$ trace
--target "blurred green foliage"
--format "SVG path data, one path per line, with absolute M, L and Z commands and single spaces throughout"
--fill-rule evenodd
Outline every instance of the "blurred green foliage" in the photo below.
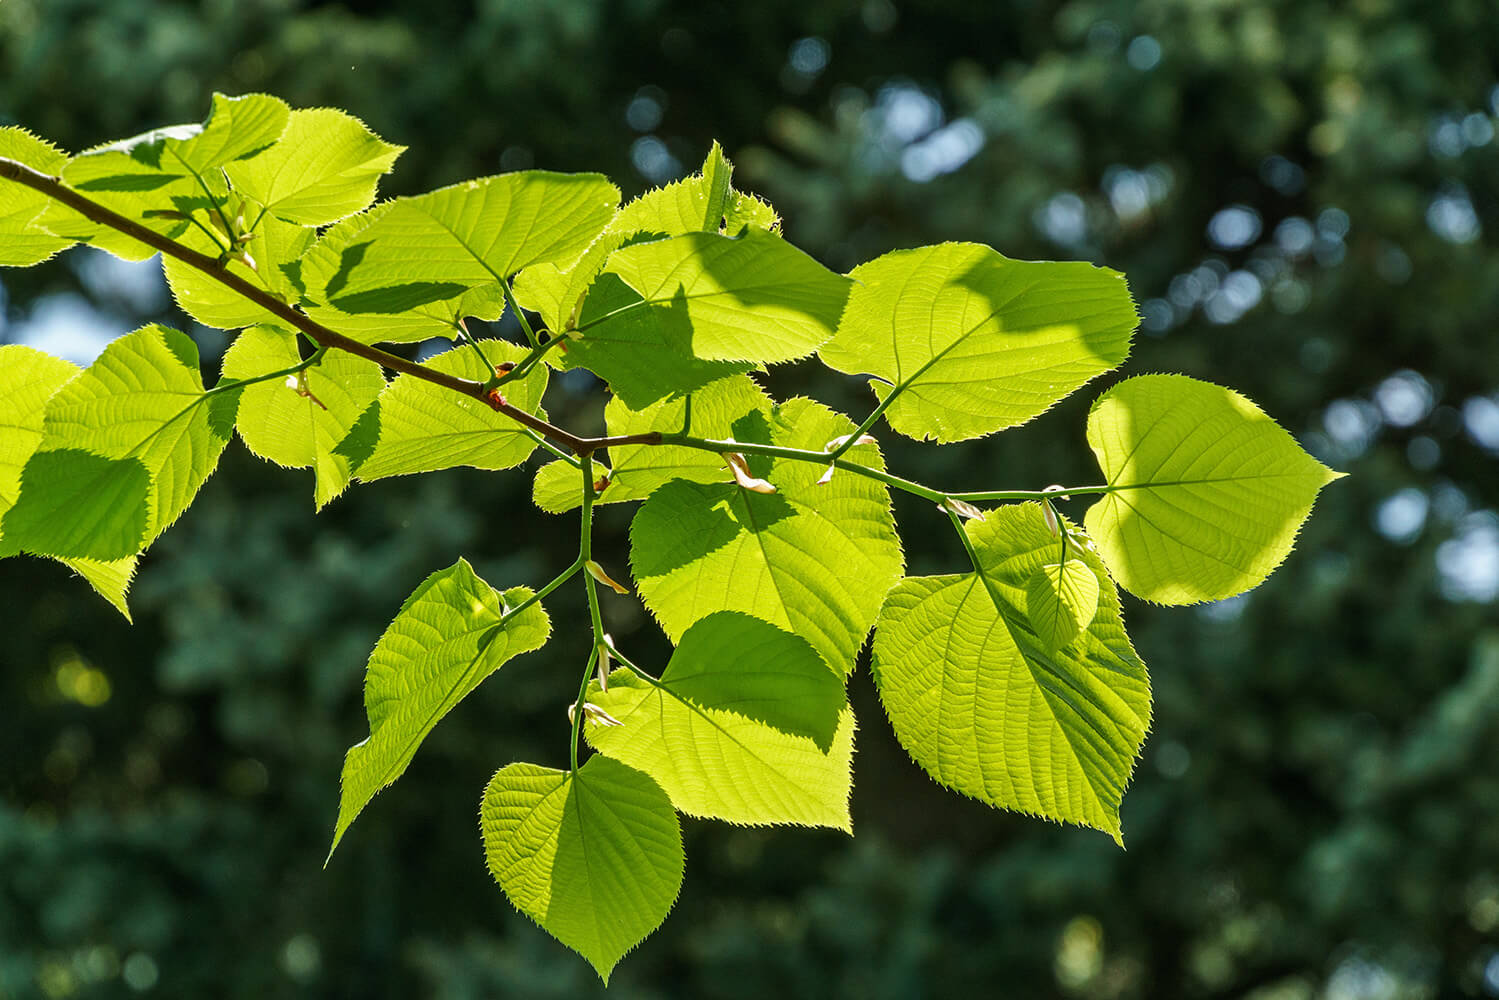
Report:
M 1490 0 L 1091 0 L 1018 2 L 481 0 L 476 4 L 7 0 L 0 8 L 0 113 L 74 150 L 172 120 L 198 121 L 214 88 L 346 108 L 409 147 L 387 193 L 406 193 L 505 168 L 601 169 L 638 190 L 687 169 L 717 136 L 801 245 L 842 269 L 889 249 L 951 239 L 983 240 L 1013 257 L 1091 258 L 1128 272 L 1145 319 L 1128 373 L 1167 369 L 1234 384 L 1350 477 L 1326 493 L 1288 564 L 1248 597 L 1193 610 L 1125 606 L 1155 684 L 1155 726 L 1124 807 L 1125 853 L 1101 836 L 988 810 L 933 787 L 893 742 L 863 673 L 852 684 L 861 730 L 854 807 L 857 835 L 687 823 L 689 878 L 672 917 L 615 975 L 617 997 L 954 996 L 1377 998 L 1499 995 L 1499 337 L 1499 19 Z M 536 584 L 570 559 L 573 531 L 532 508 L 525 476 L 460 473 L 360 487 L 314 520 L 308 482 L 233 450 L 197 505 L 144 562 L 131 628 L 55 564 L 0 563 L 0 997 L 581 996 L 598 990 L 589 969 L 511 910 L 484 872 L 474 815 L 485 778 L 511 759 L 561 762 L 568 682 L 588 640 L 560 623 L 587 620 L 568 590 L 551 604 L 559 634 L 547 651 L 509 665 L 435 731 L 400 787 L 382 796 L 329 869 L 321 870 L 344 748 L 364 735 L 359 695 L 364 657 L 403 597 L 427 573 L 465 554 L 496 585 Z M 46 268 L 6 274 L 5 339 L 57 339 L 82 315 L 104 330 L 184 316 L 132 278 L 80 252 Z M 927 455 L 889 443 L 891 465 L 925 480 L 977 488 L 1063 483 L 1094 472 L 1081 436 L 1088 390 L 1027 428 Z M 912 573 L 948 571 L 962 560 L 937 511 L 901 509 Z M 863 413 L 865 390 L 796 365 L 775 386 Z M 605 616 L 632 648 L 665 652 L 634 601 L 609 597 Z M 567 382 L 551 412 L 572 424 L 596 422 L 597 393 Z M 626 511 L 602 511 L 603 560 L 623 566 Z

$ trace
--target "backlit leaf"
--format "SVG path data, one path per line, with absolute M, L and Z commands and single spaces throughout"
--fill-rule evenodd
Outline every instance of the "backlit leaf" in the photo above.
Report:
M 226 172 L 237 191 L 267 210 L 270 215 L 301 226 L 324 226 L 366 208 L 374 199 L 378 177 L 388 172 L 405 147 L 386 143 L 355 118 L 341 111 L 323 108 L 293 111 L 276 145 L 250 160 L 227 164 Z
M 540 313 L 548 329 L 559 332 L 574 328 L 579 320 L 580 304 L 611 254 L 629 242 L 673 236 L 697 231 L 718 233 L 722 227 L 732 236 L 749 226 L 770 230 L 779 223 L 774 212 L 766 203 L 731 189 L 732 167 L 715 141 L 700 173 L 648 192 L 626 204 L 582 256 L 572 265 L 545 263 L 529 267 L 517 276 L 513 292 L 524 307 Z
M 912 438 L 952 442 L 980 436 L 1030 420 L 1092 378 L 1123 363 L 1138 319 L 1123 275 L 1085 263 L 1013 261 L 982 245 L 950 243 L 886 254 L 851 271 L 855 284 L 836 336 L 819 350 L 824 362 L 838 371 L 876 375 L 873 389 L 880 399 L 897 394 L 884 415 L 894 429 Z
M 982 570 L 959 575 L 906 578 L 890 592 L 876 629 L 871 665 L 880 696 L 899 741 L 937 782 L 992 805 L 1097 828 L 1120 840 L 1119 806 L 1150 720 L 1150 691 L 1146 672 L 1124 632 L 1117 595 L 1097 557 L 1079 549 L 1068 561 L 1086 565 L 1099 583 L 1098 609 L 1087 626 L 1066 648 L 1054 649 L 1038 635 L 1027 614 L 1029 581 L 1056 557 L 1058 542 L 1046 525 L 1038 504 L 1005 506 L 965 525 Z
M 667 794 L 648 776 L 608 757 L 595 755 L 576 772 L 560 771 L 525 763 L 514 763 L 496 772 L 486 789 L 481 807 L 481 828 L 489 870 L 516 908 L 591 963 L 605 983 L 621 957 L 661 924 L 680 890 L 685 864 L 679 823 Z
M 35 223 L 51 201 L 47 196 L 24 185 L 0 179 L 0 266 L 29 266 L 47 259 L 72 245 L 74 240 L 56 237 Z M 69 158 L 51 144 L 16 126 L 0 128 L 0 157 L 16 160 L 44 174 L 57 175 Z
M 514 657 L 540 648 L 550 636 L 550 620 L 539 603 L 517 613 L 510 612 L 533 594 L 522 586 L 500 593 L 475 575 L 467 561 L 460 559 L 455 565 L 430 575 L 407 600 L 378 642 L 368 662 L 364 692 L 371 736 L 348 750 L 343 768 L 340 807 L 330 857 L 351 823 L 375 795 L 400 777 L 430 730 L 489 675 Z
M 184 333 L 152 324 L 112 342 L 89 367 L 55 394 L 46 406 L 43 440 L 23 470 L 19 500 L 4 517 L 2 546 L 42 555 L 112 561 L 139 553 L 184 511 L 214 467 L 232 429 L 236 399 L 235 390 L 203 392 L 196 347 Z
M 175 240 L 188 230 L 187 215 L 218 232 L 227 247 L 226 223 L 233 221 L 221 207 L 229 194 L 222 172 L 260 153 L 280 136 L 287 124 L 288 108 L 278 99 L 259 94 L 232 99 L 217 93 L 205 124 L 164 127 L 85 152 L 68 161 L 60 176 L 70 187 L 139 224 Z M 143 260 L 157 251 L 112 228 L 94 222 L 58 202 L 52 202 L 37 221 L 52 233 L 85 242 L 129 260 Z
M 457 302 L 467 291 L 497 284 L 525 267 L 544 262 L 569 262 L 576 258 L 606 225 L 618 205 L 619 190 L 600 175 L 527 171 L 471 181 L 383 205 L 362 229 L 346 231 L 337 251 L 338 266 L 321 286 L 309 284 L 319 302 L 345 313 L 398 313 L 414 307 Z
M 364 481 L 463 466 L 494 470 L 510 468 L 523 462 L 536 447 L 535 440 L 520 424 L 477 400 L 403 373 L 389 384 L 336 451 L 355 460 L 354 475 Z M 546 367 L 538 365 L 522 378 L 505 384 L 502 391 L 510 404 L 545 418 L 540 405 L 548 378 Z M 480 381 L 491 374 L 469 346 L 461 346 L 426 360 L 423 364 L 438 371 Z M 526 351 L 505 341 L 485 340 L 479 342 L 492 363 L 517 362 Z
M 777 486 L 774 494 L 748 491 L 731 482 L 708 485 L 678 480 L 657 488 L 638 511 L 631 527 L 632 569 L 641 597 L 673 641 L 704 616 L 720 610 L 740 611 L 805 637 L 839 676 L 847 674 L 889 587 L 900 577 L 903 559 L 884 485 L 856 475 L 840 475 L 824 486 L 816 483 L 822 469 L 812 463 L 747 454 L 751 472 Z M 819 451 L 828 440 L 854 430 L 851 421 L 807 399 L 793 399 L 775 408 L 767 418 L 757 413 L 735 424 L 737 440 Z M 884 468 L 876 445 L 858 445 L 849 452 L 851 459 L 874 468 Z
M 15 503 L 20 488 L 22 470 L 42 440 L 46 403 L 59 389 L 79 373 L 72 363 L 23 345 L 0 345 L 0 516 Z M 108 562 L 66 558 L 60 560 L 85 578 L 90 585 L 129 619 L 126 595 L 137 560 L 131 556 Z
M 688 628 L 658 683 L 649 681 L 624 668 L 613 672 L 606 692 L 594 681 L 587 698 L 624 724 L 618 727 L 584 727 L 589 740 L 599 751 L 647 773 L 663 786 L 677 809 L 688 814 L 754 825 L 782 823 L 828 826 L 851 832 L 849 809 L 854 725 L 841 682 L 806 641 L 760 620 L 732 612 L 718 612 Z
M 626 445 L 608 449 L 612 466 L 607 471 L 608 483 L 598 496 L 597 503 L 635 501 L 649 496 L 658 487 L 674 479 L 703 483 L 726 483 L 732 478 L 721 455 L 699 449 L 668 445 Z M 715 439 L 734 438 L 736 422 L 747 428 L 762 426 L 774 404 L 761 388 L 746 375 L 721 379 L 692 394 L 690 434 Z M 607 430 L 610 436 L 639 434 L 653 431 L 682 432 L 688 405 L 685 398 L 659 402 L 639 411 L 630 409 L 621 398 L 615 397 L 605 407 Z M 579 473 L 569 464 L 555 461 L 538 469 L 533 495 L 538 506 L 551 513 L 561 513 L 581 505 Z
M 304 371 L 306 394 L 280 378 L 255 383 L 242 389 L 236 422 L 240 436 L 252 453 L 286 467 L 315 469 L 315 504 L 319 509 L 341 493 L 351 477 L 351 458 L 334 450 L 345 439 L 361 414 L 377 399 L 386 384 L 379 365 L 339 350 L 328 350 L 320 363 Z M 223 377 L 245 380 L 294 366 L 301 361 L 295 336 L 267 327 L 253 327 L 240 335 L 223 358 Z
M 1084 521 L 1111 573 L 1127 591 L 1164 605 L 1223 599 L 1257 586 L 1285 559 L 1321 488 L 1341 476 L 1306 454 L 1291 436 L 1247 399 L 1232 390 L 1179 375 L 1146 375 L 1124 381 L 1099 398 L 1089 415 L 1087 435 L 1111 491 L 1089 508 Z
M 1026 613 L 1032 628 L 1048 650 L 1057 650 L 1068 645 L 1091 621 L 1097 609 L 1099 594 L 1098 578 L 1089 567 L 1072 555 L 1065 563 L 1049 563 L 1041 567 L 1027 583 Z

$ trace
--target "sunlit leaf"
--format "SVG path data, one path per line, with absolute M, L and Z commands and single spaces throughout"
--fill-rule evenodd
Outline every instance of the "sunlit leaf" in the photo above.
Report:
M 475 575 L 467 561 L 460 559 L 455 565 L 430 575 L 407 600 L 378 642 L 368 661 L 364 691 L 371 736 L 348 750 L 343 769 L 340 809 L 329 857 L 352 822 L 375 795 L 400 777 L 430 730 L 487 677 L 515 656 L 540 648 L 550 636 L 550 620 L 539 603 L 518 612 L 510 612 L 534 593 L 523 586 L 500 593 Z
M 683 813 L 747 824 L 795 823 L 851 830 L 849 807 L 854 726 L 840 680 L 805 640 L 747 615 L 719 611 L 688 628 L 658 683 L 643 679 L 626 669 L 615 670 L 605 692 L 595 680 L 587 697 L 622 723 L 621 727 L 584 727 L 589 740 L 599 751 L 652 775 Z
M 789 459 L 771 459 L 746 452 L 752 472 L 776 485 L 777 493 L 763 495 L 730 483 L 707 485 L 678 480 L 657 488 L 640 508 L 631 526 L 631 566 L 642 599 L 674 641 L 702 617 L 720 610 L 740 611 L 805 637 L 839 676 L 847 674 L 889 587 L 899 578 L 903 562 L 885 486 L 858 475 L 842 475 L 818 486 L 819 466 Z M 735 424 L 738 441 L 819 450 L 826 441 L 854 430 L 851 421 L 807 399 L 793 399 L 775 408 L 767 418 L 755 411 Z M 849 452 L 851 459 L 876 469 L 883 466 L 877 447 L 861 444 Z
M 1320 488 L 1341 476 L 1306 454 L 1291 436 L 1247 399 L 1232 390 L 1179 375 L 1146 375 L 1124 381 L 1099 398 L 1088 417 L 1088 439 L 1111 490 L 1088 510 L 1084 521 L 1112 575 L 1131 593 L 1160 604 L 1181 604 L 1222 599 L 1255 587 L 1286 558 Z
M 1080 550 L 1068 559 L 1091 571 L 1099 585 L 1098 609 L 1087 626 L 1066 648 L 1056 649 L 1032 626 L 1027 611 L 1030 580 L 1056 558 L 1057 544 L 1036 504 L 1006 506 L 964 525 L 980 563 L 980 570 L 960 575 L 906 578 L 890 592 L 876 629 L 871 662 L 876 684 L 898 740 L 937 782 L 992 805 L 1093 827 L 1121 840 L 1118 809 L 1150 720 L 1150 690 L 1146 672 L 1124 632 L 1117 595 L 1096 555 Z
M 47 196 L 24 185 L 0 179 L 0 266 L 30 266 L 45 260 L 74 244 L 72 239 L 57 237 L 37 225 L 36 220 L 51 202 Z M 69 158 L 51 144 L 18 127 L 0 127 L 0 156 L 17 161 L 44 174 L 56 175 Z
M 111 561 L 137 554 L 184 511 L 215 466 L 232 430 L 236 398 L 234 390 L 204 393 L 195 345 L 184 333 L 152 324 L 112 342 L 91 366 L 56 393 L 46 405 L 43 439 L 22 471 L 20 497 L 4 518 L 0 545 L 41 555 Z
M 482 402 L 403 373 L 387 385 L 375 405 L 366 411 L 337 452 L 355 460 L 354 475 L 364 481 L 462 466 L 496 470 L 510 468 L 523 462 L 536 447 L 536 439 L 521 425 Z M 508 403 L 545 418 L 540 405 L 548 379 L 546 368 L 538 366 L 521 378 L 505 384 L 503 391 Z M 491 375 L 470 346 L 461 346 L 426 360 L 424 364 L 437 371 L 479 381 Z M 478 342 L 492 363 L 517 362 L 526 352 L 504 341 L 485 340 Z
M 886 254 L 851 271 L 854 288 L 836 335 L 818 353 L 835 370 L 879 376 L 872 385 L 878 398 L 897 397 L 884 414 L 894 429 L 913 438 L 952 442 L 980 436 L 1030 420 L 1092 378 L 1123 363 L 1138 319 L 1123 275 L 1085 263 L 1013 261 L 982 245 L 950 243 Z
M 319 509 L 336 497 L 350 481 L 351 458 L 334 450 L 348 435 L 356 420 L 379 396 L 386 384 L 379 365 L 339 350 L 329 350 L 320 363 L 304 372 L 305 384 L 299 384 L 295 376 L 258 382 L 242 389 L 236 423 L 241 438 L 252 452 L 279 465 L 294 468 L 313 468 L 315 475 L 315 504 Z M 240 335 L 223 358 L 223 377 L 244 380 L 293 367 L 301 361 L 295 337 L 270 327 L 253 327 Z
M 667 794 L 648 776 L 608 757 L 595 755 L 576 772 L 560 771 L 525 763 L 514 763 L 496 772 L 485 791 L 481 808 L 481 828 L 489 870 L 516 908 L 591 963 L 605 982 L 621 957 L 661 924 L 679 892 L 685 864 L 679 823 Z
M 405 147 L 386 143 L 354 117 L 338 110 L 324 108 L 293 111 L 276 144 L 255 158 L 226 165 L 226 172 L 235 189 L 277 218 L 302 226 L 326 225 L 366 208 L 374 199 L 378 177 L 388 172 Z
M 746 429 L 760 426 L 769 416 L 773 403 L 760 387 L 746 375 L 721 379 L 692 394 L 690 407 L 691 427 L 685 427 L 688 405 L 685 397 L 657 403 L 642 410 L 632 410 L 616 396 L 605 407 L 607 430 L 611 436 L 639 434 L 653 431 L 690 433 L 712 439 L 734 438 L 736 422 Z M 701 483 L 726 483 L 732 478 L 721 455 L 700 449 L 669 445 L 625 445 L 609 449 L 612 466 L 598 471 L 607 473 L 607 484 L 598 495 L 598 504 L 642 500 L 660 486 L 675 479 Z M 532 495 L 539 507 L 551 513 L 561 513 L 581 505 L 579 473 L 569 464 L 554 461 L 538 470 Z

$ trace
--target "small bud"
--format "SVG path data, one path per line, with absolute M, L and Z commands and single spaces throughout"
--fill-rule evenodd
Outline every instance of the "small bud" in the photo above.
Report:
M 502 377 L 506 375 L 516 367 L 513 362 L 504 362 L 494 367 L 495 375 Z
M 610 473 L 606 470 L 603 474 L 593 482 L 592 487 L 596 494 L 601 494 L 611 483 Z
M 1054 509 L 1049 501 L 1043 501 L 1041 506 L 1044 518 L 1050 533 L 1053 537 L 1059 536 L 1059 525 L 1056 513 Z
M 584 707 L 585 719 L 601 726 L 622 727 L 624 723 L 611 715 L 601 707 L 594 704 L 585 702 Z
M 497 411 L 506 405 L 506 401 L 498 389 L 492 389 L 486 395 L 486 400 L 491 407 Z
M 747 462 L 743 454 L 737 453 L 726 453 L 722 455 L 731 470 L 736 483 L 743 488 L 757 493 L 768 494 L 777 492 L 775 486 L 763 479 L 754 477 L 750 474 Z
M 629 595 L 631 591 L 611 578 L 597 561 L 589 560 L 585 564 L 585 568 L 591 577 L 597 581 L 613 589 L 618 595 Z
M 851 439 L 854 435 L 848 434 L 830 440 L 825 446 L 825 451 L 833 451 L 841 447 Z M 872 436 L 866 433 L 859 436 L 853 445 L 868 445 L 877 444 L 877 440 Z
M 624 723 L 611 715 L 599 706 L 586 701 L 583 705 L 584 719 L 600 726 L 622 727 Z M 575 723 L 577 703 L 575 702 L 568 706 L 568 716 L 570 725 Z
M 820 486 L 827 485 L 831 480 L 835 470 L 835 466 L 830 464 L 815 484 Z
M 984 518 L 984 512 L 972 504 L 954 497 L 947 497 L 939 508 L 958 515 L 967 519 L 980 519 Z
M 608 691 L 608 677 L 611 667 L 611 657 L 612 639 L 606 632 L 598 646 L 598 654 L 597 677 L 601 693 Z
M 1044 488 L 1042 493 L 1054 493 L 1061 494 L 1065 488 L 1057 483 Z M 1069 501 L 1073 498 L 1064 494 L 1056 498 L 1063 501 Z

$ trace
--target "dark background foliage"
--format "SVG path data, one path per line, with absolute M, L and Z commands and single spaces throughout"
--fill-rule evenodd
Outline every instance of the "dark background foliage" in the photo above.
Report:
M 893 248 L 954 239 L 986 241 L 1012 257 L 1089 258 L 1126 271 L 1145 318 L 1128 372 L 1176 370 L 1239 387 L 1350 478 L 1329 488 L 1286 566 L 1247 597 L 1189 610 L 1125 603 L 1136 645 L 1153 670 L 1156 718 L 1123 813 L 1128 852 L 1101 835 L 990 810 L 937 789 L 893 742 L 864 671 L 851 684 L 861 727 L 854 806 L 857 835 L 686 822 L 688 882 L 668 922 L 615 973 L 614 997 L 1245 997 L 1283 999 L 1499 996 L 1499 336 L 1499 13 L 1489 0 L 1025 0 L 765 0 L 755 3 L 578 0 L 331 4 L 278 0 L 7 0 L 0 8 L 0 114 L 75 150 L 167 122 L 200 120 L 211 92 L 271 91 L 298 106 L 339 105 L 409 149 L 384 191 L 400 195 L 500 169 L 605 170 L 632 194 L 692 169 L 716 136 L 739 165 L 737 180 L 775 203 L 792 239 L 840 270 Z M 565 706 L 587 638 L 572 587 L 549 601 L 557 633 L 546 650 L 507 666 L 436 729 L 403 781 L 377 799 L 324 871 L 343 750 L 367 733 L 359 695 L 364 657 L 406 592 L 463 553 L 494 584 L 539 583 L 571 558 L 575 530 L 530 505 L 527 475 L 461 472 L 357 487 L 314 520 L 308 476 L 264 466 L 234 444 L 197 504 L 143 562 L 131 626 L 53 563 L 8 560 L 0 577 L 0 997 L 572 997 L 598 991 L 588 966 L 516 915 L 484 871 L 474 812 L 486 776 L 512 759 L 565 762 Z M 1 338 L 82 354 L 149 317 L 183 326 L 152 264 L 141 270 L 79 250 L 45 267 L 4 274 Z M 971 445 L 920 448 L 884 437 L 895 468 L 954 487 L 1035 487 L 1094 475 L 1081 423 L 1096 385 L 1026 427 Z M 937 512 L 898 504 L 911 572 L 951 571 L 962 558 Z M 776 371 L 772 387 L 863 413 L 864 389 L 802 365 Z M 634 601 L 610 599 L 612 632 L 648 658 L 664 648 Z M 566 380 L 551 411 L 574 426 L 597 421 L 598 389 Z M 602 560 L 623 568 L 628 510 L 603 514 Z M 224 338 L 195 331 L 210 359 Z

